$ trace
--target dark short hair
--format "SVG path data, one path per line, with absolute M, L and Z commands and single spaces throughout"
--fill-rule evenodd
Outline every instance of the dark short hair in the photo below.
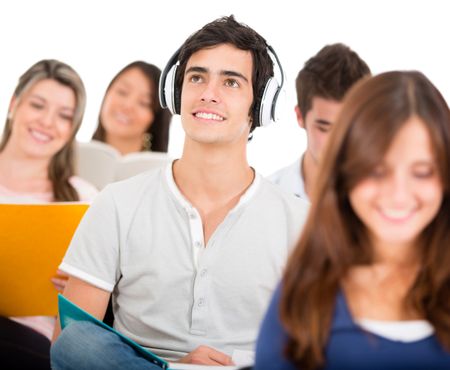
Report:
M 253 91 L 253 102 L 251 106 L 249 114 L 252 118 L 251 132 L 258 124 L 258 120 L 257 113 L 255 108 L 260 104 L 266 82 L 274 75 L 273 66 L 273 62 L 268 52 L 266 40 L 254 30 L 245 24 L 237 22 L 232 14 L 230 16 L 219 18 L 207 24 L 188 38 L 180 48 L 179 57 L 179 65 L 176 77 L 176 92 L 175 103 L 178 109 L 180 107 L 183 79 L 187 63 L 192 54 L 200 50 L 213 47 L 220 44 L 230 44 L 239 49 L 251 52 L 253 63 L 252 83 Z
M 307 113 L 312 108 L 312 101 L 314 97 L 320 97 L 340 101 L 353 84 L 363 77 L 371 73 L 367 64 L 360 58 L 358 54 L 347 46 L 341 43 L 336 43 L 324 47 L 314 56 L 310 58 L 299 72 L 296 79 L 297 104 L 304 119 Z

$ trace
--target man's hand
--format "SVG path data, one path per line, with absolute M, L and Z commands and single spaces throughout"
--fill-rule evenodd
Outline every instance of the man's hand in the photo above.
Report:
M 62 271 L 58 269 L 57 271 L 57 275 L 51 278 L 51 282 L 52 282 L 56 290 L 60 293 L 62 293 L 67 283 L 68 275 Z
M 208 346 L 203 345 L 198 347 L 193 351 L 188 354 L 177 362 L 184 363 L 204 365 L 220 365 L 225 366 L 234 365 L 230 356 L 227 355 Z

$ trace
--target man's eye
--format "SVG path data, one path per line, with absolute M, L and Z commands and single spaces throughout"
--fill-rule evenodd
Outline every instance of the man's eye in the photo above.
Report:
M 325 133 L 330 131 L 331 127 L 327 125 L 317 125 L 318 130 L 321 132 Z
M 197 83 L 202 81 L 202 80 L 201 76 L 197 75 L 193 75 L 189 78 L 190 82 Z
M 226 86 L 235 88 L 240 86 L 237 80 L 233 79 L 227 79 L 225 82 L 225 84 Z

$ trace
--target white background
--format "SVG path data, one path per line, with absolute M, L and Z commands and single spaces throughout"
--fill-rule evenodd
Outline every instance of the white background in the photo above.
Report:
M 106 86 L 119 69 L 134 60 L 141 59 L 163 68 L 167 60 L 189 35 L 208 22 L 223 15 L 235 14 L 237 20 L 252 26 L 275 48 L 287 75 L 287 97 L 284 117 L 279 124 L 255 131 L 254 139 L 249 145 L 249 162 L 261 173 L 266 175 L 296 159 L 305 148 L 305 135 L 297 125 L 294 113 L 295 97 L 294 82 L 298 71 L 306 60 L 326 44 L 340 42 L 348 44 L 368 63 L 374 73 L 397 69 L 418 69 L 425 73 L 441 91 L 446 99 L 450 101 L 450 19 L 445 0 L 389 0 L 368 1 L 358 0 L 321 1 L 317 0 L 208 0 L 89 0 L 15 0 L 0 2 L 0 37 L 1 57 L 0 80 L 0 128 L 2 128 L 10 98 L 19 76 L 36 61 L 45 58 L 60 59 L 75 68 L 84 80 L 89 98 L 84 121 L 78 136 L 79 140 L 88 141 L 96 125 L 98 111 Z M 173 157 L 180 156 L 183 138 L 179 117 L 175 117 L 172 124 L 169 152 Z

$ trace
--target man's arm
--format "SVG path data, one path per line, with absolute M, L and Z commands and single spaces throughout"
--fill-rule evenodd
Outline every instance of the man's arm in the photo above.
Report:
M 72 276 L 70 276 L 64 291 L 64 296 L 71 301 L 98 319 L 103 320 L 109 301 L 111 293 L 90 284 Z M 201 346 L 196 349 L 178 361 L 180 362 L 207 365 L 233 365 L 231 357 L 221 352 L 206 346 Z M 52 344 L 56 341 L 61 331 L 59 319 L 59 314 L 58 316 L 52 340 Z
M 107 308 L 111 293 L 92 285 L 77 278 L 70 276 L 64 291 L 64 296 L 72 302 L 80 307 L 98 319 L 103 320 Z M 59 319 L 59 314 L 58 316 L 52 340 L 53 344 L 58 337 L 61 331 Z

